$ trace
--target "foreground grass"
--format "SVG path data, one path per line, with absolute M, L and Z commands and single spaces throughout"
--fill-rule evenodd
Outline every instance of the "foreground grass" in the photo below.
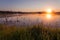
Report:
M 8 26 L 0 24 L 0 40 L 60 40 L 60 30 L 56 29 L 46 28 L 42 25 L 36 25 L 28 27 L 20 27 L 12 26 Z

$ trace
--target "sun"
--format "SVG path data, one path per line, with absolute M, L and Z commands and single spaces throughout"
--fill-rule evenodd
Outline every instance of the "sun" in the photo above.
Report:
M 50 8 L 49 8 L 45 11 L 48 13 L 52 13 L 52 9 Z

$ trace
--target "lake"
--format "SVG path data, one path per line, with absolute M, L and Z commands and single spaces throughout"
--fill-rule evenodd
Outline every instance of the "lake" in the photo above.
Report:
M 60 15 L 54 14 L 9 14 L 11 15 L 7 14 L 9 15 L 5 14 L 7 15 L 0 17 L 0 23 L 2 24 L 13 25 L 20 26 L 24 26 L 37 25 L 41 23 L 44 25 L 48 25 L 47 26 L 49 25 L 55 27 L 60 27 Z

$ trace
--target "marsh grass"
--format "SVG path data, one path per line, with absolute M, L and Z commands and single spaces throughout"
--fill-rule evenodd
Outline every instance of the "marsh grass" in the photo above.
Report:
M 60 29 L 52 28 L 53 29 L 45 27 L 44 26 L 43 24 L 35 25 L 27 27 L 23 27 L 11 26 L 6 25 L 2 24 L 0 24 L 0 40 L 60 40 Z

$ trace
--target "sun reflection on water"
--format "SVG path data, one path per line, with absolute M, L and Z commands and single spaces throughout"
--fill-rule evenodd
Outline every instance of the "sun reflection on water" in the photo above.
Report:
M 52 15 L 50 14 L 46 14 L 47 19 L 51 19 L 52 17 Z

